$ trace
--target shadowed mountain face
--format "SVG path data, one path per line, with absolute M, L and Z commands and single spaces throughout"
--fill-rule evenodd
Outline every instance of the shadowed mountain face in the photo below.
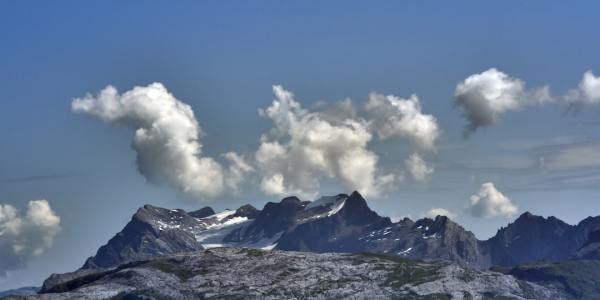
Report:
M 600 217 L 588 218 L 573 227 L 554 217 L 545 218 L 526 212 L 505 228 L 501 228 L 495 236 L 482 243 L 482 250 L 491 256 L 491 265 L 510 266 L 528 262 L 541 260 L 550 261 L 561 261 L 576 256 L 578 251 L 585 243 L 590 232 L 600 229 Z
M 583 299 L 596 300 L 600 294 L 600 260 L 568 260 L 557 262 L 535 262 L 523 264 L 512 268 L 498 270 L 503 273 L 511 275 L 518 279 L 545 286 L 550 286 L 563 291 L 562 299 Z
M 105 245 L 100 247 L 96 255 L 88 259 L 84 264 L 84 268 L 103 267 L 113 266 L 121 263 L 148 258 L 168 253 L 174 253 L 182 251 L 199 250 L 204 248 L 196 240 L 192 231 L 186 229 L 196 225 L 196 220 L 182 210 L 172 210 L 156 207 L 149 205 L 145 205 L 134 214 L 130 222 L 126 225 L 124 229 L 116 235 Z M 172 220 L 177 220 L 177 225 L 170 224 Z
M 147 205 L 139 209 L 124 229 L 98 250 L 97 254 L 85 263 L 84 269 L 115 266 L 127 262 L 168 254 L 224 246 L 316 252 L 362 252 L 383 253 L 412 259 L 445 260 L 477 268 L 485 268 L 496 265 L 511 266 L 526 262 L 542 260 L 559 261 L 574 257 L 591 257 L 600 243 L 589 234 L 600 228 L 600 217 L 588 218 L 574 226 L 565 223 L 554 217 L 545 218 L 525 213 L 505 228 L 501 228 L 495 236 L 485 241 L 480 241 L 471 233 L 445 216 L 439 216 L 434 219 L 426 218 L 415 221 L 406 218 L 394 223 L 389 218 L 380 216 L 369 208 L 366 201 L 357 191 L 349 195 L 343 194 L 321 198 L 312 202 L 302 201 L 296 197 L 288 197 L 277 203 L 268 202 L 261 211 L 249 205 L 232 210 L 216 213 L 208 207 L 192 212 L 165 209 Z
M 342 194 L 324 199 L 320 199 L 323 204 L 309 206 L 298 212 L 294 223 L 289 227 L 278 241 L 276 249 L 287 250 L 322 252 L 357 252 L 364 251 L 366 244 L 357 237 L 391 225 L 389 218 L 381 217 L 369 209 L 365 201 L 359 193 L 355 192 L 349 196 Z
M 600 230 L 597 230 L 590 233 L 588 239 L 583 245 L 577 252 L 575 256 L 578 259 L 591 259 L 600 260 Z

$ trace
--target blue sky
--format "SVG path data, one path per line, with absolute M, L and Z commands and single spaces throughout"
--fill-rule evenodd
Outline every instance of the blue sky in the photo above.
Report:
M 445 208 L 454 214 L 457 221 L 483 239 L 519 215 L 482 218 L 469 213 L 469 196 L 477 194 L 483 182 L 491 182 L 523 212 L 529 210 L 537 214 L 554 215 L 572 224 L 587 216 L 600 214 L 600 162 L 570 161 L 571 165 L 547 170 L 539 166 L 540 158 L 600 149 L 600 118 L 598 106 L 586 105 L 577 112 L 567 112 L 567 105 L 554 104 L 525 106 L 504 113 L 497 123 L 478 130 L 465 140 L 462 133 L 467 122 L 453 102 L 456 86 L 469 76 L 494 68 L 525 82 L 528 89 L 548 85 L 553 95 L 562 95 L 577 87 L 585 71 L 600 73 L 599 4 L 592 2 L 541 1 L 489 3 L 462 1 L 444 5 L 429 1 L 409 2 L 285 2 L 278 1 L 244 2 L 104 2 L 100 3 L 7 1 L 0 3 L 0 79 L 3 85 L 0 103 L 0 202 L 25 211 L 29 200 L 46 199 L 61 220 L 61 230 L 50 249 L 28 261 L 26 266 L 0 279 L 0 289 L 39 283 L 51 272 L 64 272 L 79 267 L 97 248 L 123 227 L 137 207 L 146 203 L 188 209 L 209 205 L 218 210 L 250 203 L 260 207 L 281 197 L 264 194 L 257 185 L 247 184 L 238 196 L 225 195 L 205 202 L 181 197 L 173 186 L 149 184 L 136 169 L 136 152 L 131 148 L 133 130 L 124 126 L 110 125 L 71 111 L 72 99 L 97 93 L 110 83 L 121 92 L 160 81 L 177 99 L 190 105 L 203 131 L 203 154 L 213 157 L 232 150 L 251 157 L 261 144 L 260 136 L 272 129 L 274 123 L 258 114 L 258 109 L 270 107 L 274 97 L 271 87 L 277 83 L 293 93 L 303 108 L 313 109 L 316 102 L 332 103 L 350 97 L 358 108 L 364 104 L 372 91 L 404 98 L 417 93 L 423 113 L 435 116 L 441 133 L 434 150 L 425 156 L 435 171 L 427 182 L 405 180 L 381 197 L 369 199 L 369 204 L 384 216 L 419 218 L 431 208 Z M 400 172 L 411 149 L 404 140 L 379 140 L 373 137 L 368 149 L 379 156 L 379 167 L 388 172 Z M 350 192 L 335 179 L 323 181 L 318 194 Z

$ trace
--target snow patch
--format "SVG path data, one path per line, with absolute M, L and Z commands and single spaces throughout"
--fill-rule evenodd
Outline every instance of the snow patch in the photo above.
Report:
M 397 254 L 400 255 L 407 255 L 412 249 L 412 247 L 409 247 L 409 248 L 403 251 L 398 252 Z
M 328 216 L 328 217 L 336 214 L 344 207 L 346 199 L 342 199 L 344 200 L 339 201 L 332 210 L 329 211 Z
M 335 203 L 339 200 L 343 200 L 347 199 L 347 197 L 343 195 L 337 195 L 335 196 L 324 196 L 308 204 L 305 208 L 305 210 L 308 210 L 316 207 L 325 206 L 331 205 Z

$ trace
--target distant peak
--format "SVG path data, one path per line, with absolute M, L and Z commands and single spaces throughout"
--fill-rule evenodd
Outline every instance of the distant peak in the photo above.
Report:
M 236 210 L 234 216 L 239 217 L 246 217 L 250 219 L 254 219 L 255 218 L 259 215 L 260 211 L 253 206 L 249 204 L 247 204 L 242 206 Z
M 363 198 L 361 194 L 357 191 L 356 190 L 352 192 L 350 196 L 350 198 L 359 197 L 359 198 Z
M 443 215 L 437 215 L 434 220 L 434 222 L 439 223 L 445 223 L 449 221 L 450 220 L 447 216 Z
M 299 198 L 295 196 L 290 196 L 282 199 L 281 202 L 283 204 L 288 204 L 286 203 L 293 204 L 300 204 L 301 202 Z
M 154 206 L 150 204 L 144 204 L 146 205 L 142 205 L 144 206 L 139 209 L 143 209 L 142 208 L 147 210 L 150 209 L 160 209 L 160 207 Z
M 367 202 L 359 193 L 355 191 L 349 197 L 344 199 L 344 203 L 345 203 L 343 210 L 346 211 L 351 211 L 355 213 L 368 213 L 372 212 L 374 213 L 369 207 Z
M 216 213 L 211 207 L 207 206 L 195 211 L 193 211 L 188 213 L 189 215 L 195 218 L 202 218 L 210 216 L 215 214 Z
M 526 220 L 537 219 L 542 218 L 543 220 L 543 217 L 539 216 L 533 214 L 528 211 L 527 211 L 523 213 L 514 221 L 517 222 L 522 220 Z

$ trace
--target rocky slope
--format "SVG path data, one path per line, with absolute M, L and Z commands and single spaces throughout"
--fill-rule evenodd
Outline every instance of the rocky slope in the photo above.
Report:
M 148 260 L 129 263 L 111 268 L 81 270 L 65 276 L 56 275 L 45 282 L 41 294 L 27 299 L 256 299 L 339 299 L 343 298 L 366 299 L 561 299 L 566 297 L 562 290 L 515 279 L 514 277 L 493 272 L 464 268 L 453 264 L 416 261 L 390 256 L 371 254 L 321 254 L 301 252 L 270 251 L 236 248 L 217 248 L 164 256 Z

